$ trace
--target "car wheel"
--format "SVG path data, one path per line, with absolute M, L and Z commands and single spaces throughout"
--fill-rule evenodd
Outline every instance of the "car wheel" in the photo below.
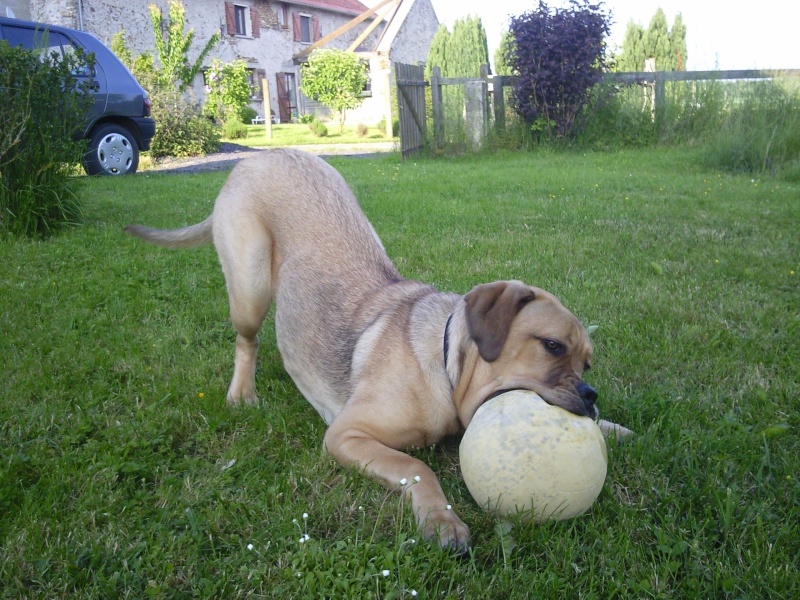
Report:
M 107 124 L 99 127 L 92 134 L 89 140 L 89 147 L 84 160 L 84 168 L 89 175 L 122 175 L 135 173 L 138 167 L 139 159 L 139 147 L 133 135 L 124 127 L 114 124 Z

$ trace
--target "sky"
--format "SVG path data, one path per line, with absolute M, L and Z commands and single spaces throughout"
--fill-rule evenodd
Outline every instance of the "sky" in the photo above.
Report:
M 670 28 L 676 16 L 680 12 L 687 30 L 687 70 L 707 70 L 760 69 L 800 69 L 800 0 L 760 0 L 756 2 L 733 2 L 729 0 L 604 0 L 604 9 L 612 14 L 612 24 L 609 42 L 612 48 L 621 46 L 627 24 L 632 20 L 646 28 L 658 8 L 663 8 Z M 538 0 L 431 0 L 440 22 L 451 28 L 456 19 L 471 15 L 480 17 L 487 34 L 489 53 L 492 60 L 502 32 L 507 28 L 509 15 L 519 15 L 538 6 Z M 568 5 L 564 0 L 545 0 L 551 8 Z

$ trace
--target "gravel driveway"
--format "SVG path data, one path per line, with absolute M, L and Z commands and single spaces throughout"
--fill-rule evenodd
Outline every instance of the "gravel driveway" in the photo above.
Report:
M 204 156 L 183 158 L 168 158 L 159 160 L 156 165 L 141 169 L 140 173 L 157 172 L 184 173 L 229 170 L 239 161 L 262 152 L 268 148 L 253 148 L 223 141 L 218 152 Z M 382 153 L 388 153 L 397 150 L 396 142 L 386 142 L 369 142 L 354 144 L 326 144 L 295 146 L 288 147 L 300 149 L 326 158 L 330 156 L 367 157 Z

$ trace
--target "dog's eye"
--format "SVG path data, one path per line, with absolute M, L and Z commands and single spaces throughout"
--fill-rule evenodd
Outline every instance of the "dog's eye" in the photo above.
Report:
M 543 345 L 548 352 L 554 356 L 558 357 L 563 356 L 566 352 L 566 346 L 560 342 L 550 339 L 543 339 L 542 342 Z

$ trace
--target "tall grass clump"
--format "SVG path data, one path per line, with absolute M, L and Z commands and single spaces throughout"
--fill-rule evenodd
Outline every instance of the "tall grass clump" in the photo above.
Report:
M 715 81 L 703 82 L 674 82 L 666 84 L 663 102 L 656 108 L 654 101 L 654 89 L 652 85 L 603 83 L 593 88 L 590 102 L 585 106 L 581 122 L 582 126 L 577 137 L 578 144 L 598 148 L 624 148 L 643 147 L 658 144 L 682 144 L 695 145 L 703 143 L 713 133 L 719 130 L 726 113 L 726 90 L 724 84 Z
M 731 90 L 729 104 L 718 129 L 714 131 L 705 147 L 704 158 L 707 166 L 730 171 L 757 174 L 782 174 L 791 179 L 800 180 L 800 96 L 797 89 L 770 80 L 739 86 Z
M 64 56 L 59 53 L 34 53 L 20 47 L 12 48 L 6 41 L 0 41 L 0 90 L 3 100 L 0 104 L 0 230 L 15 235 L 40 236 L 49 234 L 63 225 L 79 222 L 81 216 L 80 203 L 74 189 L 76 181 L 71 175 L 74 165 L 80 162 L 85 143 L 73 139 L 73 134 L 79 130 L 91 98 L 76 80 L 75 74 L 89 69 L 89 58 L 80 53 Z
M 707 167 L 733 172 L 752 174 L 778 174 L 789 179 L 800 179 L 800 97 L 797 87 L 779 80 L 752 82 L 735 82 L 717 81 L 668 83 L 665 87 L 664 102 L 654 110 L 652 86 L 641 85 L 621 86 L 603 84 L 596 87 L 591 102 L 586 106 L 585 125 L 577 139 L 578 145 L 607 149 L 650 146 L 658 144 L 683 145 L 703 148 L 702 156 Z

